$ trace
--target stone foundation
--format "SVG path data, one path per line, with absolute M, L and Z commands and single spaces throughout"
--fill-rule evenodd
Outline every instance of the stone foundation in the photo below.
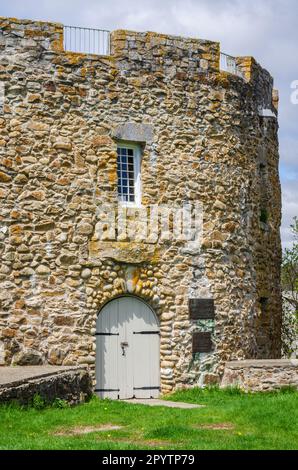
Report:
M 25 405 L 31 403 L 35 395 L 39 394 L 47 404 L 53 403 L 57 398 L 64 400 L 72 405 L 83 403 L 92 397 L 92 382 L 88 372 L 85 367 L 62 367 L 40 366 L 25 366 L 23 367 L 1 367 L 0 372 L 1 376 L 0 381 L 0 403 L 15 401 Z
M 224 374 L 220 387 L 237 386 L 246 391 L 270 391 L 280 389 L 287 386 L 293 386 L 298 388 L 298 360 L 246 360 L 242 361 L 234 361 L 226 363 Z

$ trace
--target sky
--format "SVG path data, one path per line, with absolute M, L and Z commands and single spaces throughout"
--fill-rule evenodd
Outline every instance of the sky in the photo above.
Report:
M 129 29 L 137 31 L 150 31 L 220 41 L 222 51 L 235 56 L 251 55 L 274 76 L 275 86 L 280 93 L 279 112 L 280 174 L 282 189 L 282 211 L 283 215 L 281 231 L 283 247 L 291 247 L 293 240 L 290 227 L 294 216 L 298 215 L 298 99 L 294 100 L 290 98 L 295 90 L 291 86 L 298 77 L 298 0 L 84 0 L 0 0 L 0 15 L 20 18 L 60 22 L 66 25 L 83 26 L 112 30 L 117 29 Z M 298 92 L 294 97 L 298 98 Z

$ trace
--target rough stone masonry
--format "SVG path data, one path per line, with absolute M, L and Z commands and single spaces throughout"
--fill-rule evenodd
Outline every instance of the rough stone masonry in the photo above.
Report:
M 1 255 L 0 286 L 1 291 L 0 360 L 2 365 L 88 365 L 93 372 L 95 363 L 95 324 L 100 309 L 109 300 L 123 294 L 133 294 L 145 300 L 157 313 L 160 323 L 161 388 L 165 393 L 178 387 L 214 383 L 221 378 L 226 360 L 279 358 L 281 318 L 280 271 L 281 250 L 279 231 L 281 212 L 278 166 L 277 97 L 270 74 L 249 56 L 235 59 L 242 76 L 221 71 L 219 67 L 220 46 L 217 42 L 158 34 L 118 30 L 111 33 L 111 55 L 105 56 L 67 52 L 63 48 L 63 28 L 62 24 L 0 18 L 0 79 L 4 98 L 1 102 L 0 127 L 0 195 L 1 199 L 0 228 Z M 200 249 L 186 249 L 183 241 L 159 238 L 148 241 L 98 239 L 96 227 L 100 220 L 100 204 L 117 202 L 117 144 L 120 140 L 138 143 L 142 149 L 142 206 L 159 205 L 174 206 L 189 201 L 200 201 L 203 208 L 203 237 Z M 189 309 L 189 300 L 214 300 L 214 318 L 191 319 Z M 213 348 L 204 352 L 193 352 L 193 336 L 200 333 L 211 333 Z

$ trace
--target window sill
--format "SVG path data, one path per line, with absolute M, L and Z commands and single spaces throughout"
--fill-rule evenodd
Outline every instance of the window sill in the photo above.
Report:
M 141 203 L 132 202 L 128 202 L 118 201 L 119 205 L 121 205 L 123 207 L 139 209 L 143 207 Z

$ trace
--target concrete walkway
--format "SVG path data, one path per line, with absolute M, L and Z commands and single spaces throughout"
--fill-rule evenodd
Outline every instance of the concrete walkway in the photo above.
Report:
M 131 404 L 137 404 L 153 406 L 160 406 L 174 408 L 189 409 L 198 408 L 202 408 L 206 406 L 204 405 L 192 404 L 188 403 L 169 401 L 157 399 L 128 399 L 126 400 L 122 400 L 124 401 Z

